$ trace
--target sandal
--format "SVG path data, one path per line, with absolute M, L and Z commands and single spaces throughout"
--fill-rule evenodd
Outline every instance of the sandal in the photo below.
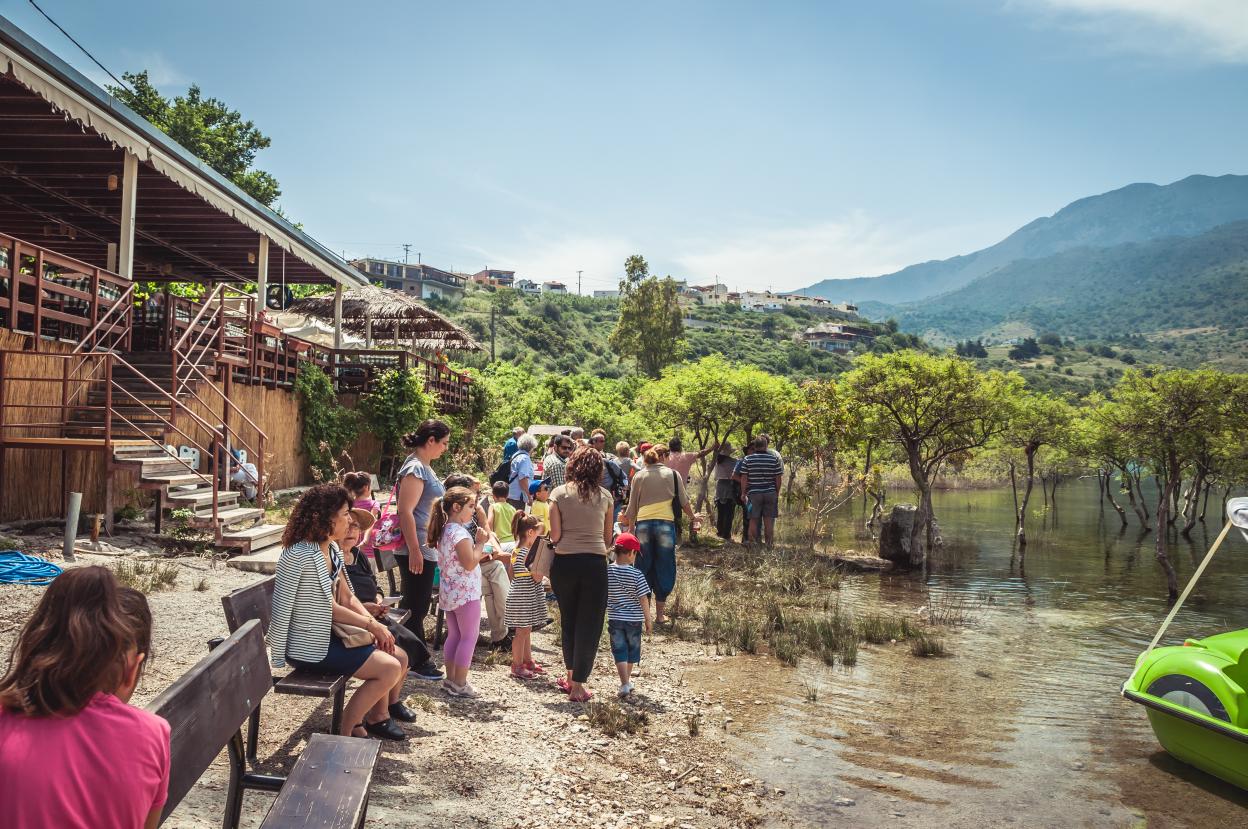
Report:
M 511 676 L 518 679 L 527 680 L 536 678 L 537 674 L 523 666 L 511 668 Z
M 557 679 L 556 684 L 560 691 L 566 694 L 570 694 L 570 685 L 568 679 L 565 677 L 561 677 Z
M 579 698 L 573 697 L 570 694 L 569 697 L 570 701 L 575 702 L 587 702 L 591 700 L 594 696 L 592 691 L 586 690 L 584 696 Z
M 533 661 L 528 662 L 523 666 L 536 675 L 543 675 L 547 673 L 542 665 Z

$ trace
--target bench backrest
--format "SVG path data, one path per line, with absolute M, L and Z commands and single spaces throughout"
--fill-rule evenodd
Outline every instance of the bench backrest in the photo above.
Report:
M 379 549 L 374 551 L 379 572 L 384 572 L 388 580 L 391 595 L 396 594 L 398 590 L 395 573 L 395 569 L 398 565 L 396 558 L 393 551 Z
M 161 816 L 162 822 L 189 791 L 273 686 L 264 638 L 258 620 L 246 623 L 147 706 L 147 710 L 169 721 L 171 732 L 171 766 L 168 799 Z
M 233 632 L 241 628 L 244 623 L 253 619 L 259 621 L 262 634 L 267 634 L 270 622 L 272 599 L 275 582 L 275 575 L 248 586 L 237 589 L 222 597 L 222 605 L 229 630 Z

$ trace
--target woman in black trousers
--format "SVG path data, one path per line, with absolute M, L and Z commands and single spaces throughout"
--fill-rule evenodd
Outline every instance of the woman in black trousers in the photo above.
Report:
M 588 446 L 580 446 L 566 464 L 565 482 L 550 495 L 550 537 L 557 551 L 549 575 L 560 609 L 563 654 L 567 677 L 559 683 L 573 701 L 587 701 L 592 695 L 584 686 L 592 669 L 603 629 L 607 599 L 607 552 L 613 535 L 613 497 L 600 485 L 603 474 L 603 458 L 599 451 Z

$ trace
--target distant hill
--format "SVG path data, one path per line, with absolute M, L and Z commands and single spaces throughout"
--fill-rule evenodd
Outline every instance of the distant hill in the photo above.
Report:
M 1248 336 L 1248 220 L 1223 225 L 1192 237 L 1176 237 L 1097 248 L 1079 248 L 1048 257 L 1017 260 L 952 292 L 893 310 L 903 328 L 934 340 L 985 337 L 989 340 L 1029 333 L 1050 332 L 1087 339 L 1102 339 L 1138 333 L 1175 332 L 1216 329 L 1240 339 Z
M 914 302 L 957 290 L 997 270 L 1021 260 L 1039 260 L 1079 248 L 1113 248 L 1124 244 L 1176 237 L 1194 237 L 1221 225 L 1248 219 L 1248 176 L 1225 175 L 1217 177 L 1194 175 L 1168 185 L 1139 183 L 1076 201 L 1049 217 L 1035 220 L 989 248 L 958 257 L 913 265 L 891 274 L 874 277 L 824 280 L 802 291 L 838 301 L 854 301 L 870 316 L 888 311 L 877 303 L 893 305 Z M 1043 279 L 1044 274 L 1033 270 L 1033 274 Z

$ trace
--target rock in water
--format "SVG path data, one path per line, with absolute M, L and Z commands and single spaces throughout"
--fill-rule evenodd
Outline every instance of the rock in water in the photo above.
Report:
M 882 521 L 879 544 L 879 557 L 892 562 L 899 567 L 906 568 L 918 567 L 922 565 L 922 549 L 913 550 L 911 541 L 917 507 L 910 504 L 895 504 L 887 518 Z

